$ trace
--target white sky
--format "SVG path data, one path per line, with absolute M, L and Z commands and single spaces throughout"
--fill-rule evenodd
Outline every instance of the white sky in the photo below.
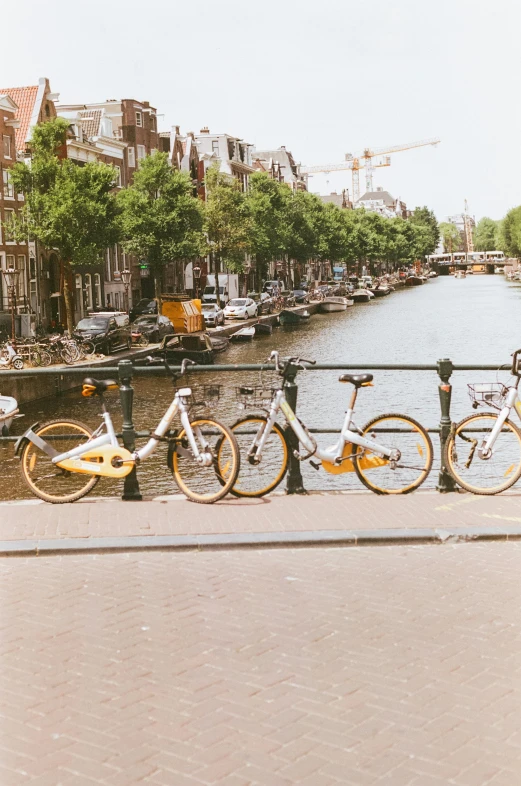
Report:
M 83 103 L 110 98 L 149 100 L 165 116 L 159 118 L 160 131 L 178 123 L 184 132 L 208 126 L 213 131 L 238 135 L 262 150 L 285 144 L 297 160 L 310 165 L 344 160 L 344 153 L 440 136 L 441 145 L 394 154 L 391 167 L 376 170 L 375 185 L 381 185 L 412 207 L 427 204 L 441 220 L 461 210 L 467 197 L 471 214 L 498 218 L 521 201 L 521 103 L 519 99 L 519 37 L 521 30 L 521 3 L 517 0 L 342 0 L 263 0 L 262 4 L 239 0 L 154 0 L 89 0 L 88 4 L 62 0 L 20 0 L 2 5 L 3 34 L 0 86 L 35 84 L 39 76 L 48 76 L 61 101 Z M 351 174 L 347 172 L 312 178 L 309 190 L 323 193 L 351 186 Z

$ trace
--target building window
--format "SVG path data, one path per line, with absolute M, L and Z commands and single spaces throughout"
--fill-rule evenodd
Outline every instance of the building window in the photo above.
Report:
M 5 198 L 14 198 L 14 187 L 12 181 L 12 176 L 10 171 L 6 169 L 3 169 L 3 193 Z
M 143 124 L 142 119 L 142 113 L 138 111 L 136 113 L 136 124 L 138 127 L 142 127 Z
M 155 132 L 156 130 L 156 120 L 155 116 L 151 115 L 150 118 L 150 130 Z
M 93 304 L 92 301 L 92 291 L 91 274 L 87 273 L 85 275 L 85 287 L 86 299 L 87 309 L 92 309 Z
M 121 167 L 117 165 L 114 166 L 114 167 L 116 171 L 116 185 L 120 187 L 122 186 L 121 173 Z
M 14 227 L 15 213 L 14 209 L 6 208 L 4 212 L 5 214 L 4 226 L 5 230 L 5 243 L 15 243 L 14 232 Z
M 21 299 L 24 295 L 26 290 L 26 259 L 25 255 L 19 255 L 17 258 L 17 268 L 20 272 L 17 281 L 18 295 Z
M 146 154 L 146 150 L 144 145 L 137 145 L 137 156 L 138 160 L 141 160 L 145 158 Z
M 101 289 L 101 281 L 99 273 L 94 273 L 94 277 L 95 299 L 96 307 L 102 306 Z
M 128 150 L 128 166 L 134 168 L 135 168 L 135 148 L 133 147 L 129 147 Z
M 217 155 L 219 154 L 219 140 L 212 140 L 212 153 L 213 153 Z
M 11 158 L 11 137 L 7 135 L 3 135 L 3 154 L 5 158 Z

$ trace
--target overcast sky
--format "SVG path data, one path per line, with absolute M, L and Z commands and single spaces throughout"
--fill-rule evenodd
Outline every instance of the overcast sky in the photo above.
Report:
M 182 131 L 197 131 L 204 126 L 244 138 L 261 150 L 286 144 L 299 162 L 311 165 L 344 160 L 344 153 L 440 136 L 441 145 L 394 154 L 391 167 L 376 170 L 375 185 L 381 185 L 412 207 L 427 204 L 441 220 L 462 210 L 465 197 L 472 215 L 499 218 L 510 208 L 521 203 L 521 103 L 519 99 L 521 8 L 520 0 L 344 0 L 264 0 L 260 4 L 245 0 L 154 0 L 91 0 L 84 4 L 65 0 L 20 0 L 3 5 L 1 85 L 36 84 L 38 77 L 47 76 L 62 102 L 84 103 L 111 98 L 149 100 L 158 110 L 160 131 L 180 123 Z M 351 187 L 351 174 L 347 172 L 312 178 L 309 190 L 322 193 Z

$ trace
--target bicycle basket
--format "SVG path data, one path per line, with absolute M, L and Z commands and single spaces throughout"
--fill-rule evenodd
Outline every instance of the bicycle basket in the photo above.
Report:
M 255 385 L 243 386 L 236 388 L 236 398 L 241 408 L 255 408 L 268 409 L 276 389 L 277 382 L 273 382 L 271 386 L 267 385 Z
M 467 384 L 469 396 L 475 406 L 487 405 L 499 410 L 503 407 L 509 389 L 501 383 L 496 383 Z
M 210 385 L 206 385 L 191 387 L 192 394 L 189 400 L 190 407 L 203 407 L 211 409 L 211 408 L 216 406 L 220 398 L 221 394 L 222 385 L 214 384 Z

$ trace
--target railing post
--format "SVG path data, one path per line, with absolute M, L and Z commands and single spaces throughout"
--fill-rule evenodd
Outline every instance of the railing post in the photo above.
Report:
M 444 449 L 446 441 L 449 436 L 452 424 L 450 413 L 452 387 L 449 381 L 453 371 L 453 365 L 450 359 L 439 359 L 437 363 L 439 378 L 440 376 L 439 393 L 441 414 L 440 423 L 440 440 L 441 464 L 437 488 L 438 491 L 442 493 L 457 491 L 458 487 L 444 465 Z
M 286 481 L 286 494 L 306 494 L 301 473 L 301 462 L 294 456 L 293 451 L 299 449 L 299 442 L 290 425 L 288 423 L 285 427 L 285 435 L 289 450 L 289 466 Z M 297 369 L 295 369 L 295 373 L 287 375 L 284 390 L 287 401 L 294 413 L 296 413 L 298 387 L 295 381 L 296 377 Z
M 124 447 L 132 453 L 135 449 L 135 432 L 132 418 L 133 406 L 133 397 L 134 391 L 131 383 L 133 371 L 133 366 L 130 360 L 123 360 L 118 363 L 118 371 L 120 382 L 120 399 L 123 417 L 122 430 L 122 436 Z M 131 471 L 124 479 L 124 488 L 122 498 L 124 500 L 129 500 L 138 501 L 142 500 L 135 465 Z

